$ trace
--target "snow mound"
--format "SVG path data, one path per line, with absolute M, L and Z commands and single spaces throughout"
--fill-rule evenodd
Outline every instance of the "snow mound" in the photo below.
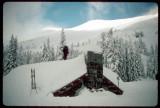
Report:
M 95 92 L 91 93 L 87 88 L 82 88 L 78 96 L 74 97 L 54 97 L 52 93 L 53 92 L 64 86 L 85 73 L 86 73 L 86 66 L 84 58 L 84 57 L 83 53 L 82 55 L 74 59 L 49 62 L 40 63 L 21 66 L 14 69 L 8 74 L 4 77 L 3 78 L 3 104 L 9 106 L 83 106 L 138 106 L 155 106 L 157 103 L 157 96 L 158 92 L 157 87 L 158 86 L 157 81 L 150 80 L 144 81 L 124 83 L 121 79 L 120 81 L 120 87 L 124 91 L 123 95 L 119 96 L 111 92 L 103 90 L 103 88 L 101 92 Z M 104 67 L 103 70 L 104 75 L 115 84 L 117 85 L 117 74 L 114 73 L 110 70 Z M 35 80 L 36 80 L 38 95 L 35 91 L 31 90 L 31 68 L 35 68 Z
M 31 69 L 34 68 L 35 70 L 35 78 L 37 86 L 38 94 L 38 96 L 40 96 L 44 97 L 49 93 L 53 92 L 74 80 L 85 73 L 86 73 L 86 67 L 84 59 L 84 55 L 82 55 L 74 59 L 63 61 L 65 60 L 59 61 L 47 62 L 35 64 L 26 65 L 18 67 L 12 70 L 9 74 L 4 77 L 3 78 L 3 101 L 5 105 L 19 105 L 19 103 L 22 105 L 26 105 L 32 97 L 30 97 L 31 85 Z M 52 95 L 53 97 L 53 94 L 49 94 Z

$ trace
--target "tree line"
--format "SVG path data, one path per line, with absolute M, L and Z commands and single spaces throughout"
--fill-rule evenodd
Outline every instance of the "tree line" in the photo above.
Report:
M 125 40 L 123 38 L 113 37 L 113 33 L 112 29 L 108 31 L 110 32 L 102 32 L 101 35 L 100 47 L 101 47 L 103 55 L 104 55 L 104 66 L 110 69 L 114 72 L 118 74 L 121 79 L 126 82 L 133 81 L 135 81 L 141 78 L 145 78 L 148 77 L 154 79 L 155 79 L 155 77 L 158 72 L 158 45 L 155 45 L 155 50 L 152 45 L 151 48 L 151 49 L 148 53 L 145 42 L 141 41 L 144 36 L 143 32 L 137 32 L 135 33 L 135 37 L 139 39 L 138 40 L 134 42 Z M 142 56 L 147 56 L 147 68 L 145 73 L 144 65 L 142 61 Z
M 60 35 L 60 41 L 58 45 L 57 46 L 57 51 L 54 50 L 54 46 L 52 45 L 50 45 L 50 40 L 51 39 L 47 38 L 47 41 L 43 43 L 43 46 L 42 51 L 38 52 L 34 52 L 31 50 L 26 50 L 22 47 L 24 46 L 19 46 L 18 42 L 17 37 L 16 37 L 12 35 L 10 39 L 9 43 L 3 51 L 3 74 L 4 76 L 8 74 L 11 70 L 19 66 L 27 64 L 31 64 L 43 62 L 53 61 L 62 60 L 62 54 L 63 56 L 62 50 L 64 45 L 66 45 L 66 36 L 63 28 Z M 76 57 L 82 53 L 82 52 L 78 51 L 80 50 L 74 49 L 74 47 L 72 43 L 69 47 L 69 52 L 68 59 L 71 59 Z

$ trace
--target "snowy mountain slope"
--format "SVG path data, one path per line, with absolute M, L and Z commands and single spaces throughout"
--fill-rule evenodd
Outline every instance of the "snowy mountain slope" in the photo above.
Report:
M 135 32 L 141 32 L 141 30 L 144 34 L 144 37 L 142 37 L 142 42 L 143 40 L 146 44 L 146 48 L 147 48 L 149 52 L 151 45 L 158 44 L 158 34 L 155 33 L 158 31 L 158 19 L 157 17 L 153 17 L 153 18 L 145 20 L 144 19 L 141 21 L 130 24 L 126 24 L 116 27 L 112 28 L 113 33 L 113 37 L 118 37 L 128 41 L 134 43 L 134 41 L 138 41 L 139 39 L 135 37 Z M 90 38 L 90 44 L 89 44 L 82 46 L 78 47 L 79 50 L 85 52 L 89 50 L 100 52 L 101 52 L 101 50 L 98 44 L 101 41 L 101 32 L 105 32 L 109 31 L 111 29 L 102 29 L 102 31 L 100 32 L 99 33 L 97 36 Z
M 60 36 L 61 30 L 57 31 L 47 30 L 44 31 L 41 31 L 33 36 L 36 36 L 36 38 L 29 39 L 29 38 L 26 40 L 25 41 L 21 40 L 20 41 L 19 45 L 24 47 L 22 48 L 27 48 L 28 46 L 28 49 L 38 49 L 42 50 L 42 48 L 45 41 L 46 43 L 48 37 L 50 39 L 50 43 L 52 46 L 53 44 L 55 48 L 55 50 L 60 41 Z M 94 32 L 86 31 L 76 31 L 68 30 L 64 30 L 66 36 L 66 40 L 67 44 L 77 44 L 77 42 L 80 42 L 88 40 L 90 38 L 96 37 L 99 33 L 99 31 L 92 31 Z
M 147 20 L 143 20 L 137 23 L 135 23 L 130 26 L 128 25 L 124 25 L 116 28 L 118 32 L 116 33 L 115 31 L 115 35 L 118 34 L 116 35 L 120 34 L 120 32 L 124 31 L 126 33 L 131 36 L 132 37 L 130 37 L 132 41 L 136 39 L 134 37 L 133 39 L 135 32 L 140 32 L 141 30 L 144 34 L 144 37 L 142 39 L 146 44 L 147 49 L 150 49 L 151 44 L 155 45 L 153 44 L 157 43 L 158 45 L 158 33 L 155 32 L 158 32 L 158 19 L 157 17 L 153 17 L 153 18 Z
M 144 41 L 149 44 L 147 44 L 147 48 L 150 48 L 150 45 L 154 43 L 158 43 L 157 39 L 158 37 L 156 33 L 157 31 L 158 33 L 158 14 L 154 14 L 156 15 L 150 15 L 137 17 L 125 19 L 113 20 L 93 20 L 76 27 L 67 29 L 64 29 L 64 31 L 66 36 L 66 40 L 67 44 L 75 43 L 80 41 L 81 42 L 97 37 L 100 38 L 100 34 L 103 32 L 107 32 L 108 31 L 112 28 L 115 35 L 116 36 L 122 36 L 125 40 L 124 34 L 129 34 L 129 38 L 131 38 L 131 40 L 136 40 L 136 38 L 134 36 L 135 32 L 143 31 L 145 36 L 144 39 Z M 55 48 L 56 48 L 60 40 L 60 37 L 61 29 L 57 28 L 45 28 L 43 29 L 37 33 L 31 35 L 24 38 L 19 38 L 18 40 L 21 46 L 22 44 L 23 48 L 34 49 L 39 49 L 39 51 L 41 51 L 43 46 L 44 40 L 46 43 L 47 38 L 49 38 L 52 46 L 53 44 Z
M 84 88 L 80 91 L 78 96 L 74 97 L 53 97 L 53 96 L 52 92 L 55 91 L 85 73 L 86 73 L 86 66 L 84 60 L 84 55 L 82 55 L 78 57 L 77 58 L 65 61 L 57 61 L 40 63 L 21 66 L 14 69 L 7 75 L 3 77 L 3 103 L 8 106 L 19 106 L 17 105 L 24 106 L 155 106 L 157 103 L 157 81 L 150 80 L 144 81 L 140 81 L 128 83 L 125 83 L 120 80 L 120 87 L 124 92 L 124 94 L 120 96 L 116 95 L 111 92 L 103 90 L 102 92 L 95 92 L 91 93 L 88 89 Z M 110 70 L 104 67 L 103 72 L 106 77 L 111 80 L 114 84 L 118 85 L 117 79 L 117 75 Z M 35 68 L 36 80 L 38 94 L 34 91 L 31 92 L 31 68 Z
M 140 16 L 132 18 L 121 19 L 115 20 L 92 20 L 85 23 L 76 27 L 72 28 L 69 29 L 74 30 L 94 30 L 101 29 L 112 28 L 122 26 L 126 25 L 125 26 L 131 25 L 135 23 L 142 22 L 140 21 L 145 21 L 149 19 L 151 19 L 158 16 L 158 14 L 156 14 L 154 15 Z

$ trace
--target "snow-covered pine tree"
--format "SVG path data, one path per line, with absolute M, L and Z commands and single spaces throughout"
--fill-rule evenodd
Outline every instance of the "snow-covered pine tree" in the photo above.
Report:
M 135 66 L 134 53 L 133 46 L 130 40 L 129 45 L 129 56 L 128 54 L 129 58 L 129 70 L 130 68 L 129 73 L 129 81 L 134 81 L 135 80 L 134 75 Z
M 50 40 L 51 39 L 47 38 L 47 49 L 50 50 Z
M 103 55 L 106 47 L 106 33 L 104 32 L 101 33 L 101 37 L 100 48 L 102 49 L 102 53 Z
M 146 73 L 146 77 L 149 77 L 150 75 L 150 70 L 151 72 L 150 67 L 150 63 L 149 59 L 151 58 L 147 57 L 147 66 Z
M 107 43 L 103 46 L 105 47 L 103 57 L 104 55 L 104 66 L 108 68 L 111 68 L 111 61 L 112 53 L 113 53 L 111 49 L 111 48 L 113 45 L 113 40 L 112 33 L 113 35 L 112 30 L 111 28 L 109 31 L 110 32 L 105 33 L 106 37 L 106 42 L 104 43 Z M 101 43 L 100 42 L 100 44 L 101 44 Z
M 122 61 L 123 59 L 122 64 L 122 69 L 124 69 L 120 72 L 123 72 L 120 74 L 122 74 L 121 78 L 123 81 L 127 81 L 126 70 L 126 50 L 125 52 L 126 48 L 125 50 L 125 44 L 123 44 L 124 46 L 124 52 L 122 58 L 123 56 Z
M 9 73 L 13 68 L 13 64 L 12 66 L 13 61 L 12 56 L 9 50 L 8 53 L 6 56 L 6 60 L 4 60 L 4 61 L 3 65 L 4 63 L 3 75 L 5 75 Z
M 147 56 L 148 56 L 148 51 L 146 47 L 146 43 L 144 42 L 143 42 L 143 50 L 144 50 L 143 54 Z
M 7 67 L 8 61 L 7 60 L 8 59 L 8 54 L 9 54 L 9 45 L 6 45 L 5 49 L 3 48 L 3 75 L 5 75 L 5 74 L 8 70 L 7 70 L 8 67 Z M 3 47 L 4 47 L 4 46 Z
M 126 40 L 125 45 L 125 56 L 124 54 L 125 58 L 125 81 L 129 82 L 130 81 L 129 77 L 130 73 L 130 62 L 128 50 L 129 45 L 128 47 L 128 42 Z
M 121 37 L 119 40 L 119 44 L 118 48 L 119 46 L 118 51 L 118 57 L 119 59 L 117 68 L 118 72 L 117 73 L 122 80 L 125 80 L 123 79 L 124 73 L 124 66 L 123 68 L 124 59 L 123 61 L 124 51 L 123 40 Z
M 77 56 L 83 53 L 77 49 L 75 49 L 73 50 L 73 54 L 72 58 L 79 57 Z
M 4 71 L 4 75 L 8 74 L 12 69 L 17 67 L 18 66 L 17 63 L 17 53 L 18 45 L 17 38 L 14 38 L 13 34 L 12 34 L 10 42 L 9 40 L 9 45 L 8 54 L 7 52 L 5 63 L 3 64 L 5 64 L 4 68 L 5 66 Z
M 113 41 L 112 46 L 110 51 L 112 52 L 111 61 L 111 63 L 112 67 L 111 67 L 113 72 L 117 73 L 118 69 L 117 71 L 118 62 L 118 58 L 119 60 L 118 55 L 118 43 L 119 45 L 118 40 L 119 39 L 113 38 Z
M 50 41 L 48 37 L 47 42 L 47 61 L 52 61 L 53 58 L 51 57 L 53 56 L 52 53 L 50 45 Z M 54 49 L 52 49 L 53 51 L 54 51 Z M 54 53 L 54 52 L 53 52 L 53 53 Z
M 135 52 L 134 56 L 135 60 L 135 76 L 134 74 L 135 79 L 138 79 L 141 75 L 142 77 L 142 70 L 143 66 L 142 68 L 143 65 L 140 63 L 142 63 L 141 56 L 139 52 L 139 47 L 135 47 Z
M 154 50 L 153 45 L 151 45 L 150 52 L 150 57 L 149 55 L 150 59 L 150 70 L 151 68 L 150 75 L 150 76 L 153 80 L 154 78 Z
M 69 54 L 67 58 L 70 59 L 74 58 L 73 57 L 74 51 L 73 47 L 73 43 L 72 43 L 69 49 L 70 49 L 70 50 Z
M 61 60 L 63 56 L 63 51 L 62 53 L 63 48 L 66 44 L 66 38 L 65 33 L 63 27 L 60 35 L 60 42 L 58 46 L 57 47 L 56 59 L 59 60 Z
M 155 44 L 155 48 L 154 57 L 154 78 L 155 80 L 157 73 L 158 75 L 158 44 Z
M 46 61 L 44 62 L 48 61 L 47 48 L 46 43 L 45 45 L 45 41 L 44 43 L 42 55 L 42 61 Z
M 26 64 L 30 64 L 32 61 L 31 62 L 32 56 L 31 51 L 27 50 L 26 54 L 25 58 L 26 56 L 25 60 L 26 58 L 25 62 L 26 60 Z
M 135 37 L 139 38 L 138 39 L 137 43 L 135 44 L 137 44 L 139 48 L 138 49 L 139 53 L 142 54 L 143 48 L 143 44 L 142 37 L 144 37 L 144 33 L 141 31 L 137 32 L 135 32 Z
M 152 44 L 150 50 L 150 51 L 150 52 L 149 56 L 147 60 L 147 76 L 153 79 L 155 79 L 156 76 L 158 72 L 158 45 L 155 45 L 155 51 Z
M 51 61 L 54 61 L 55 60 L 55 56 L 54 47 L 53 45 L 51 48 Z
M 50 61 L 54 61 L 55 57 L 54 52 L 54 47 L 50 47 L 50 41 L 48 37 L 47 39 L 47 43 L 44 42 L 43 49 L 43 50 L 42 54 L 43 52 L 42 57 L 42 61 L 46 61 L 44 62 Z M 47 44 L 47 45 L 46 46 L 46 44 Z
M 65 33 L 63 28 L 62 27 L 61 35 L 60 48 L 63 48 L 66 44 L 66 38 Z
M 55 57 L 55 60 L 59 60 L 59 47 L 60 49 L 59 45 L 57 45 Z
M 18 51 L 18 59 L 17 57 L 18 61 L 18 66 L 20 66 L 24 64 L 24 60 L 23 57 L 24 59 L 23 52 L 23 47 L 21 45 Z
M 144 78 L 145 78 L 145 74 L 144 65 L 142 61 L 142 58 L 141 60 L 141 64 L 140 62 L 141 70 L 140 68 L 141 72 L 141 77 Z
M 17 55 L 18 46 L 18 42 L 17 37 L 15 37 L 14 42 L 14 54 L 15 66 L 16 68 L 18 66 L 18 62 Z

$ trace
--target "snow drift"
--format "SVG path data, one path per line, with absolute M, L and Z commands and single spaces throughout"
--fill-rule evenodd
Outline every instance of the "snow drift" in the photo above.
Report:
M 102 92 L 95 92 L 91 93 L 88 89 L 84 88 L 80 91 L 79 95 L 75 97 L 53 97 L 53 96 L 52 92 L 56 91 L 56 90 L 82 75 L 87 72 L 86 71 L 86 65 L 84 59 L 84 55 L 82 55 L 74 59 L 65 61 L 64 60 L 60 61 L 47 62 L 35 64 L 26 65 L 18 67 L 12 70 L 9 74 L 4 77 L 3 78 L 3 101 L 4 105 L 11 106 L 67 106 L 155 106 L 157 103 L 157 81 L 150 80 L 144 81 L 140 81 L 128 83 L 125 83 L 120 80 L 120 87 L 124 92 L 123 96 L 118 96 L 111 92 L 103 90 Z M 115 84 L 118 86 L 117 77 L 117 75 L 110 70 L 104 67 L 103 71 L 104 75 L 108 78 Z M 31 91 L 31 68 L 35 69 L 37 89 L 38 93 L 37 95 L 35 91 Z M 31 92 L 31 96 L 30 97 L 30 92 Z

